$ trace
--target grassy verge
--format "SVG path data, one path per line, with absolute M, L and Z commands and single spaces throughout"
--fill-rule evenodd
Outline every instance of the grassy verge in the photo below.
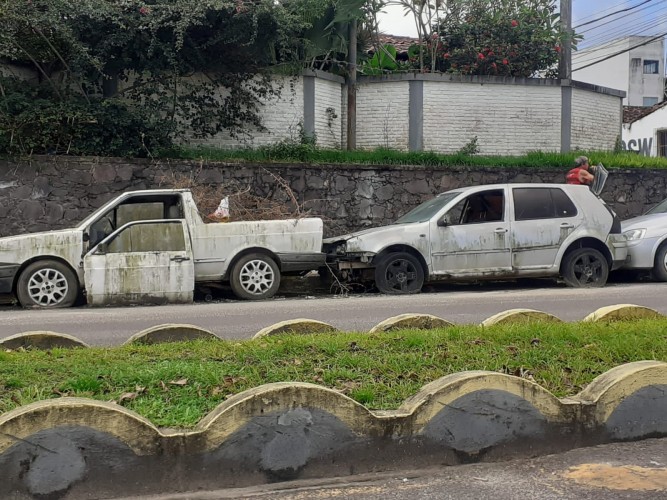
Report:
M 593 165 L 601 162 L 608 168 L 614 169 L 633 168 L 662 169 L 667 167 L 667 159 L 646 157 L 631 153 L 591 152 L 577 152 L 568 154 L 535 152 L 520 156 L 486 156 L 458 154 L 447 155 L 430 152 L 401 152 L 383 148 L 366 151 L 345 151 L 319 148 L 306 144 L 279 143 L 275 145 L 256 149 L 234 150 L 227 150 L 208 148 L 181 148 L 164 152 L 161 156 L 182 159 L 220 161 L 263 162 L 300 162 L 318 164 L 357 164 L 398 165 L 495 167 L 514 167 L 531 168 L 542 167 L 565 168 L 573 165 L 574 158 L 582 154 L 589 156 Z
M 193 426 L 208 412 L 231 395 L 269 382 L 300 381 L 315 383 L 339 390 L 372 409 L 393 409 L 427 383 L 445 375 L 466 370 L 491 370 L 530 378 L 560 397 L 576 394 L 597 376 L 618 365 L 639 360 L 667 360 L 667 320 L 609 324 L 539 324 L 515 326 L 500 326 L 484 329 L 469 325 L 429 331 L 406 330 L 381 334 L 350 333 L 312 336 L 283 336 L 243 342 L 201 341 L 151 346 L 132 346 L 67 350 L 0 352 L 0 413 L 36 401 L 62 396 L 76 396 L 116 402 L 141 414 L 160 426 L 187 428 Z

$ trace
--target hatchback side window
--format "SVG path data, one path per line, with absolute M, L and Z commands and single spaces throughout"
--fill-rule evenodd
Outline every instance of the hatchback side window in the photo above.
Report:
M 575 206 L 565 192 L 558 188 L 514 188 L 513 192 L 515 217 L 516 221 L 554 218 L 573 217 L 577 215 L 577 211 Z
M 448 222 L 453 225 L 503 221 L 504 217 L 504 194 L 503 190 L 492 190 L 476 193 L 469 196 L 460 202 L 448 212 L 447 217 Z

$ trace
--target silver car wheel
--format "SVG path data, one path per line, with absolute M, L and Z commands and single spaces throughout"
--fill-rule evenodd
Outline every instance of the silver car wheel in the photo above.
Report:
M 248 300 L 258 300 L 270 298 L 277 292 L 280 286 L 281 277 L 280 268 L 270 256 L 259 252 L 243 255 L 233 265 L 230 271 L 229 279 L 232 290 L 238 298 Z
M 30 276 L 28 283 L 28 294 L 35 304 L 42 306 L 53 306 L 58 304 L 64 300 L 68 293 L 69 287 L 67 279 L 60 271 L 50 268 L 45 268 L 39 270 Z
M 258 296 L 265 294 L 273 285 L 275 281 L 275 273 L 269 264 L 262 260 L 253 260 L 246 263 L 240 270 L 240 285 L 249 293 Z

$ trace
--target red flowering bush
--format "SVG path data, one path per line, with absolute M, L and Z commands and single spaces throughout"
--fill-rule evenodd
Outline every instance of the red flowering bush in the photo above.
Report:
M 413 46 L 410 52 L 413 67 L 425 72 L 430 71 L 472 75 L 491 75 L 521 77 L 545 76 L 555 77 L 559 54 L 566 39 L 559 27 L 559 18 L 552 0 L 505 1 L 499 2 L 492 0 L 469 0 L 462 3 L 433 28 L 437 36 L 431 36 L 422 44 Z

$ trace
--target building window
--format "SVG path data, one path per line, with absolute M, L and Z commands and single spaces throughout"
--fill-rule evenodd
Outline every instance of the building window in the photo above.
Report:
M 658 145 L 657 143 L 658 149 L 657 154 L 661 157 L 667 157 L 667 130 L 659 130 L 657 133 Z
M 646 74 L 659 74 L 659 61 L 657 60 L 644 60 L 643 69 L 643 73 Z
M 657 97 L 643 97 L 643 106 L 646 107 L 655 106 L 653 105 L 658 104 L 659 100 Z

